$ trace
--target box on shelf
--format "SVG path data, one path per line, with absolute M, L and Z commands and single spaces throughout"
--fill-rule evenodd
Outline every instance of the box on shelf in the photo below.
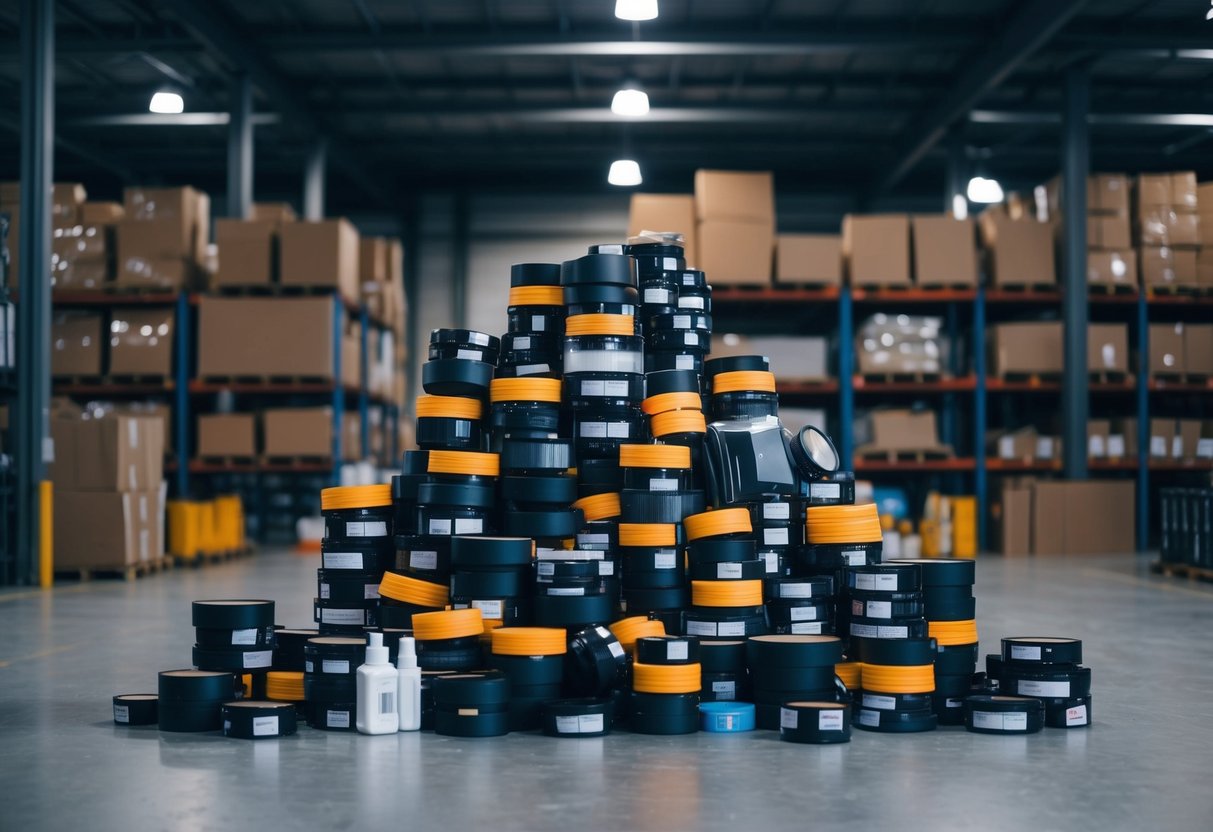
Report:
M 1184 323 L 1166 324 L 1150 324 L 1148 333 L 1149 345 L 1149 371 L 1151 375 L 1160 374 L 1178 374 L 1186 371 L 1185 352 L 1185 327 Z
M 215 240 L 218 251 L 218 267 L 211 278 L 213 287 L 248 286 L 266 286 L 275 282 L 275 267 L 277 236 L 281 223 L 273 220 L 255 220 L 217 219 L 215 225 Z
M 697 231 L 698 267 L 706 272 L 713 286 L 734 285 L 769 285 L 771 281 L 772 259 L 775 239 L 773 220 L 706 220 L 699 223 Z
M 1197 284 L 1200 288 L 1213 290 L 1213 242 L 1210 242 L 1200 249 L 1197 255 Z M 1208 226 L 1213 230 L 1213 215 L 1210 215 Z
M 1150 437 L 1149 454 L 1150 458 L 1167 459 L 1174 456 L 1176 433 L 1176 420 L 1167 418 L 1151 418 L 1150 423 Z
M 1176 426 L 1175 447 L 1173 447 L 1173 457 L 1191 460 L 1198 458 L 1198 451 L 1203 434 L 1204 423 L 1199 419 L 1179 419 Z
M 709 170 L 701 169 L 696 171 L 694 182 L 694 198 L 696 217 L 698 221 L 719 220 L 767 221 L 773 225 L 775 214 L 773 176 L 770 172 L 749 172 Z
M 152 260 L 174 258 L 184 258 L 200 265 L 203 261 L 207 244 L 210 238 L 210 203 L 208 195 L 191 187 L 172 188 L 127 187 L 124 192 L 125 220 L 117 224 L 120 254 L 125 250 L 127 254 Z M 135 223 L 147 224 L 140 229 L 126 230 Z
M 1186 324 L 1183 328 L 1183 351 L 1184 359 L 1183 368 L 1185 373 L 1203 376 L 1213 376 L 1213 324 Z
M 55 313 L 51 327 L 51 368 L 53 376 L 98 376 L 103 374 L 103 317 L 99 313 L 75 311 Z
M 1139 285 L 1137 265 L 1137 252 L 1131 248 L 1121 250 L 1087 251 L 1087 278 L 1089 284 L 1103 286 L 1126 286 L 1135 288 Z
M 198 440 L 197 457 L 232 457 L 243 458 L 256 456 L 256 417 L 253 413 L 199 414 L 197 422 Z
M 1087 454 L 1089 458 L 1104 459 L 1109 456 L 1109 439 L 1111 432 L 1111 421 L 1106 419 L 1089 419 L 1087 423 Z
M 166 377 L 172 375 L 172 367 L 175 314 L 173 309 L 150 309 L 114 308 L 111 313 L 109 340 L 110 346 L 109 373 L 116 376 L 125 375 Z
M 716 333 L 712 337 L 711 356 L 718 357 L 741 355 L 763 355 L 768 358 L 772 372 L 782 381 L 821 380 L 829 378 L 828 363 L 828 342 L 826 338 L 807 336 L 749 336 L 730 333 Z
M 1063 370 L 1062 327 L 1060 322 L 997 323 L 989 329 L 987 335 L 990 373 L 1001 377 L 1011 374 L 1060 374 Z
M 843 220 L 842 247 L 848 281 L 853 286 L 904 286 L 910 284 L 910 231 L 909 216 L 900 214 L 882 215 L 846 215 Z
M 934 452 L 951 455 L 952 447 L 939 442 L 935 414 L 933 410 L 915 411 L 904 409 L 872 410 L 868 415 L 871 442 L 857 449 L 856 453 L 860 455 L 888 452 L 913 451 Z
M 1128 342 L 1128 324 L 1098 324 L 1092 323 L 1087 326 L 1087 352 L 1088 370 L 1092 373 L 1128 373 L 1129 367 Z
M 1030 460 L 1036 457 L 1038 433 L 1035 427 L 1027 426 L 1002 434 L 996 438 L 996 454 L 999 459 L 1012 460 Z
M 359 279 L 361 283 L 381 283 L 387 280 L 388 262 L 388 240 L 383 237 L 365 237 L 360 237 L 359 250 Z
M 974 227 L 971 219 L 957 220 L 949 214 L 939 215 L 915 215 L 911 219 L 914 267 L 914 282 L 920 286 L 976 286 L 978 281 L 978 270 Z
M 359 235 L 353 225 L 343 217 L 312 222 L 304 221 L 283 223 L 280 234 L 280 283 L 285 286 L 307 286 L 333 288 L 347 301 L 357 302 L 359 297 Z
M 295 211 L 289 203 L 281 202 L 273 202 L 271 203 L 253 203 L 249 218 L 254 221 L 271 221 L 279 223 L 293 222 L 297 219 Z
M 55 484 L 56 490 L 81 491 L 138 491 L 158 488 L 163 478 L 164 429 L 162 421 L 156 417 L 125 414 L 110 414 L 97 418 L 64 417 L 50 419 L 51 433 L 55 449 L 54 461 L 48 466 L 48 476 Z
M 198 377 L 287 377 L 333 380 L 334 300 L 330 297 L 230 298 L 202 296 L 198 306 Z
M 1194 288 L 1198 285 L 1197 252 L 1191 249 L 1182 249 L 1165 246 L 1160 247 L 1142 246 L 1140 250 L 1140 272 L 1143 287 L 1159 288 L 1163 287 Z
M 1129 178 L 1126 174 L 1114 173 L 1101 173 L 1088 176 L 1086 186 L 1087 214 L 1121 215 L 1127 218 L 1130 207 L 1130 197 Z M 1037 190 L 1037 217 L 1043 221 L 1053 218 L 1060 219 L 1062 215 L 1062 182 L 1060 174 Z M 1042 191 L 1045 201 L 1041 201 Z
M 1053 236 L 1053 225 L 1031 219 L 1013 220 L 1003 212 L 988 208 L 979 216 L 978 225 L 988 261 L 988 268 L 993 286 L 1028 286 L 1056 284 Z
M 289 457 L 332 458 L 333 413 L 331 407 L 294 407 L 288 408 L 265 409 L 262 413 L 263 437 L 263 454 L 267 457 Z
M 342 459 L 348 462 L 357 461 L 363 458 L 361 447 L 361 421 L 358 413 L 348 411 L 343 414 L 342 427 Z
M 359 324 L 352 322 L 348 322 L 342 336 L 341 359 L 342 368 L 340 380 L 342 384 L 352 387 L 356 387 L 360 384 L 361 374 L 361 355 L 362 345 Z
M 825 234 L 779 234 L 776 238 L 775 283 L 803 285 L 840 285 L 842 281 L 841 236 Z
M 859 374 L 880 376 L 893 374 L 940 375 L 948 366 L 950 342 L 941 336 L 942 319 L 935 316 L 909 315 L 892 315 L 877 313 L 863 321 L 858 327 L 855 338 L 856 370 Z
M 1196 247 L 1201 243 L 1200 214 L 1188 213 L 1165 206 L 1141 207 L 1136 218 L 1136 224 L 1139 242 L 1143 245 L 1156 246 Z
M 1141 174 L 1137 177 L 1135 194 L 1137 207 L 1167 206 L 1177 210 L 1196 211 L 1198 206 L 1197 200 L 1198 190 L 1195 173 L 1190 170 L 1170 173 Z
M 122 203 L 105 201 L 83 202 L 80 208 L 80 225 L 111 225 L 125 219 L 126 213 Z
M 1039 555 L 1093 554 L 1123 552 L 1131 549 L 1135 538 L 1134 483 L 1130 481 L 1038 481 L 1031 484 L 1032 554 Z
M 1129 248 L 1132 244 L 1131 228 L 1128 214 L 1117 214 L 1115 215 L 1089 215 L 1087 219 L 1087 249 L 1107 250 L 1108 249 L 1117 250 Z
M 698 265 L 697 224 L 694 196 L 689 194 L 647 194 L 633 193 L 630 199 L 627 237 L 634 237 L 645 231 L 682 233 L 684 240 L 685 257 L 690 266 Z
M 103 289 L 110 275 L 110 256 L 113 250 L 111 229 L 105 225 L 76 224 L 76 225 L 52 228 L 51 273 L 53 291 L 82 290 L 89 291 Z

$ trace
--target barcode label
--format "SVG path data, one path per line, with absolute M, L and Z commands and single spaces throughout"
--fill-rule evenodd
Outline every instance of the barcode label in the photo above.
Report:
M 279 732 L 279 716 L 268 716 L 266 717 L 253 717 L 253 736 L 276 736 Z
M 683 370 L 694 369 L 695 365 L 693 355 L 680 354 L 675 356 L 675 369 Z M 686 337 L 689 342 L 694 339 L 689 333 Z
M 522 337 L 516 337 L 513 341 L 513 349 L 519 351 L 531 350 L 531 339 L 528 335 Z
M 357 522 L 346 522 L 345 531 L 347 537 L 383 537 L 387 536 L 387 525 L 386 521 L 361 521 Z
M 768 520 L 790 520 L 790 504 L 785 502 L 771 502 L 763 504 L 763 519 Z
M 380 715 L 387 714 L 395 713 L 395 693 L 390 691 L 386 691 L 379 694 L 379 711 Z
M 420 550 L 410 551 L 409 562 L 410 568 L 425 570 L 433 570 L 437 569 L 437 565 L 438 555 L 437 551 Z

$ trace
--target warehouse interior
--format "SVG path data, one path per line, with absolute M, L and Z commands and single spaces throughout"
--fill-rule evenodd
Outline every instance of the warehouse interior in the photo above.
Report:
M 1213 797 L 1183 785 L 1206 752 L 1190 725 L 1213 717 L 1213 707 L 1190 692 L 1213 680 L 1202 630 L 1213 589 L 1213 12 L 1204 0 L 310 0 L 0 0 L 0 395 L 0 683 L 11 819 L 25 827 L 389 823 L 406 813 L 421 828 L 489 822 L 527 828 L 728 829 L 740 822 L 1071 828 L 1203 828 Z M 392 729 L 373 727 L 371 684 L 391 683 Z M 62 802 L 47 773 L 66 769 L 82 799 Z M 417 707 L 420 732 L 406 726 L 406 695 Z

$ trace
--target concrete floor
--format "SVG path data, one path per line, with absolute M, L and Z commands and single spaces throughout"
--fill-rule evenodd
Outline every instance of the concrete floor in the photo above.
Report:
M 1063 560 L 990 558 L 980 561 L 976 591 L 983 653 L 997 649 L 1000 635 L 1080 636 L 1094 677 L 1094 728 L 1017 737 L 973 736 L 956 727 L 921 735 L 891 736 L 857 732 L 849 745 L 820 747 L 783 744 L 770 732 L 661 738 L 620 733 L 603 739 L 558 740 L 528 735 L 462 741 L 424 733 L 369 737 L 301 730 L 293 739 L 255 742 L 114 726 L 110 698 L 117 692 L 156 692 L 156 671 L 189 665 L 192 635 L 189 600 L 204 597 L 264 597 L 277 599 L 279 623 L 309 627 L 317 558 L 266 552 L 255 558 L 201 570 L 181 570 L 127 584 L 106 582 L 0 595 L 0 828 L 11 829 L 473 829 L 773 830 L 790 828 L 1048 830 L 1193 830 L 1213 828 L 1213 794 L 1208 785 L 1213 715 L 1213 588 L 1152 577 L 1133 556 Z

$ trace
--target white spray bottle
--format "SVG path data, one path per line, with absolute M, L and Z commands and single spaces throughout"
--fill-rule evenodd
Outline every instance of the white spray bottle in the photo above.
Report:
M 399 700 L 399 731 L 415 731 L 420 729 L 421 713 L 420 703 L 421 671 L 417 664 L 414 637 L 400 637 L 397 665 Z
M 358 668 L 356 677 L 357 707 L 356 727 L 360 733 L 374 735 L 398 732 L 399 725 L 397 674 L 388 661 L 389 651 L 383 644 L 383 633 L 369 633 L 366 654 L 366 662 Z

